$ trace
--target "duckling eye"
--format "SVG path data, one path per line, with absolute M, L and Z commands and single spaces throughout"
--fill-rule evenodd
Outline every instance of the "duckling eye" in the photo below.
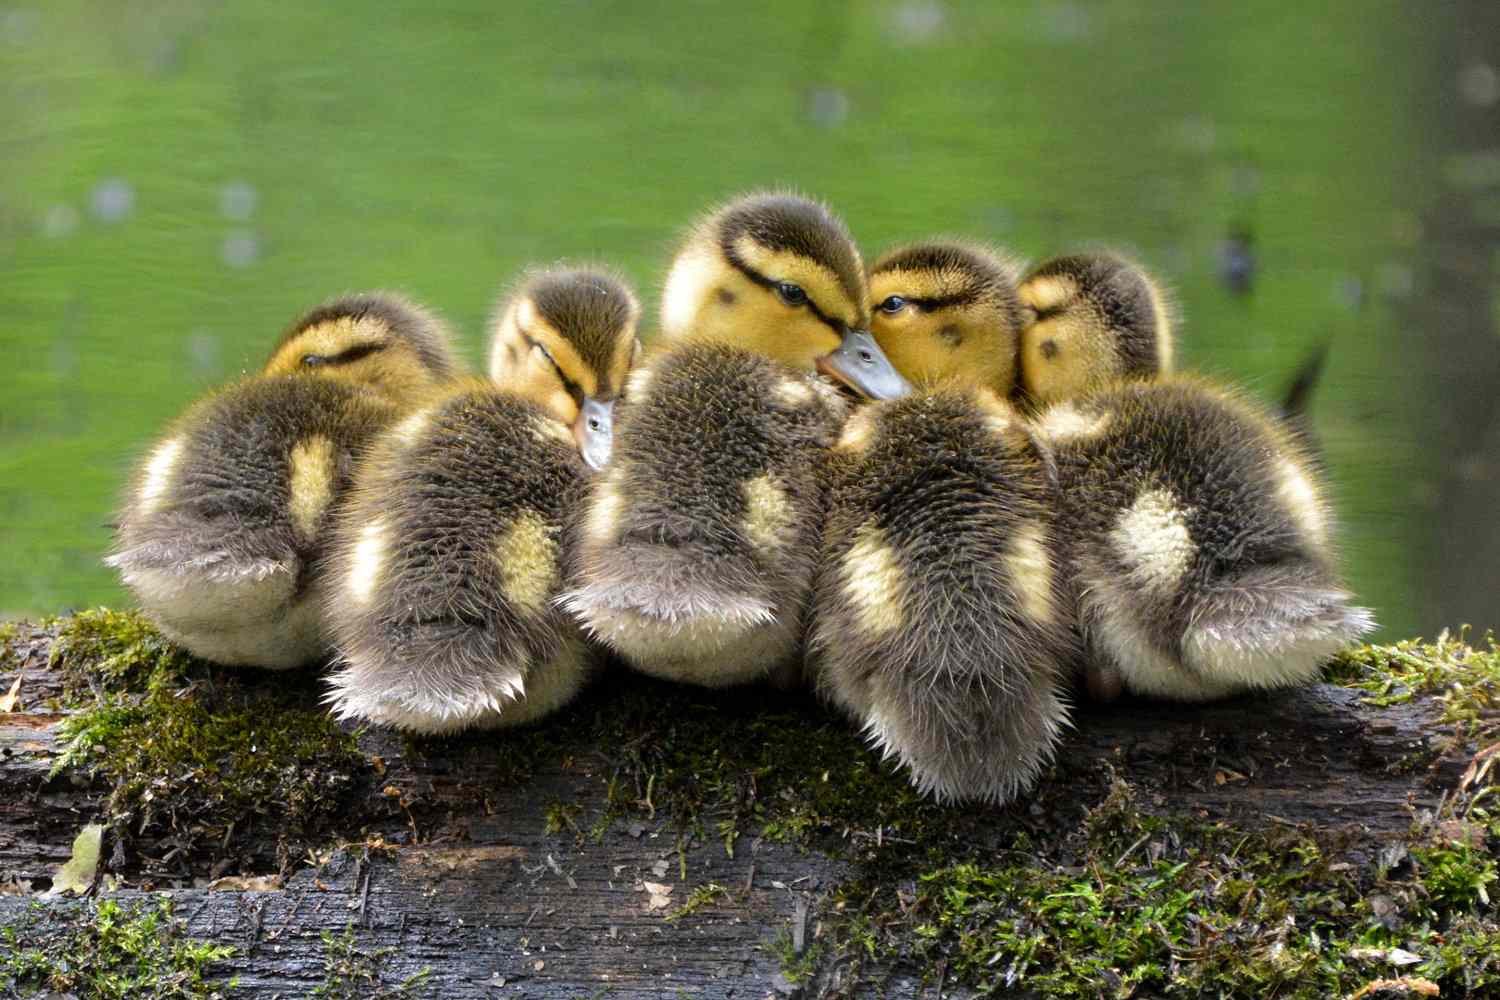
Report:
M 542 343 L 537 343 L 533 346 L 549 364 L 560 373 L 561 370 L 555 359 Z
M 303 367 L 312 367 L 321 365 L 325 363 L 327 359 L 323 356 L 314 354 L 309 354 L 303 356 L 300 362 Z
M 777 283 L 776 288 L 777 293 L 784 303 L 790 306 L 799 306 L 807 303 L 808 297 L 804 289 L 794 283 L 785 281 Z
M 899 312 L 906 306 L 907 302 L 901 295 L 891 295 L 884 300 L 878 305 L 878 309 L 883 312 L 889 314 L 894 314 Z

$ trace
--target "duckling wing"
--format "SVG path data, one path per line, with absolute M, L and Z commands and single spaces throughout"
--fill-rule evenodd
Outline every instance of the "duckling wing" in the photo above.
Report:
M 1020 418 L 1006 406 L 983 407 L 968 393 L 944 390 L 868 406 L 853 417 L 828 462 L 829 504 L 822 563 L 816 583 L 809 648 L 818 690 L 858 719 L 875 746 L 907 767 L 920 790 L 945 800 L 1007 801 L 1032 783 L 1053 752 L 1068 715 L 1060 690 L 1072 651 L 1070 619 L 1055 565 L 1052 491 L 1041 456 Z
M 1054 408 L 1038 420 L 1056 455 L 1068 572 L 1078 598 L 1091 686 L 1106 693 L 1121 686 L 1145 694 L 1191 701 L 1310 681 L 1335 651 L 1374 627 L 1368 610 L 1354 606 L 1338 574 L 1330 513 L 1314 462 L 1286 426 L 1234 393 L 1198 380 L 1178 378 L 1155 384 L 1122 386 Z
M 328 572 L 326 613 L 343 665 L 331 679 L 330 701 L 338 714 L 432 733 L 529 721 L 565 703 L 583 686 L 591 661 L 577 632 L 552 602 L 560 589 L 564 517 L 578 502 L 587 473 L 569 431 L 535 405 L 487 386 L 472 386 L 403 420 L 379 438 L 360 467 L 348 506 L 339 519 Z
M 766 677 L 796 658 L 815 563 L 823 493 L 816 472 L 818 457 L 834 438 L 844 409 L 836 394 L 810 376 L 749 352 L 722 346 L 690 345 L 661 356 L 635 374 L 619 420 L 612 463 L 591 486 L 577 522 L 578 548 L 564 605 L 592 633 L 643 672 L 717 687 Z
M 392 407 L 357 389 L 303 376 L 248 379 L 192 407 L 146 457 L 129 486 L 108 564 L 118 569 L 144 610 L 170 636 L 196 654 L 223 663 L 287 668 L 318 658 L 326 649 L 316 610 L 314 568 L 325 539 L 330 513 L 351 479 L 354 455 L 378 428 L 394 416 Z

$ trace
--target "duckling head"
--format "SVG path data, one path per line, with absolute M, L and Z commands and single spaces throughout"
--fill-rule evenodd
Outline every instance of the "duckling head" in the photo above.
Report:
M 406 406 L 454 376 L 458 367 L 451 350 L 449 335 L 443 322 L 426 310 L 398 296 L 379 292 L 345 296 L 316 307 L 290 326 L 278 342 L 263 370 L 263 375 L 305 374 L 357 383 Z
M 1059 257 L 1046 262 L 1024 280 L 1019 290 L 1022 302 L 1035 317 L 1021 334 L 1020 364 L 1022 389 L 1031 402 L 1044 405 L 1070 398 L 1122 379 L 1148 379 L 1171 372 L 1173 357 L 1173 319 L 1166 295 L 1142 267 L 1108 252 Z
M 914 382 L 929 384 L 944 382 L 980 385 L 1004 397 L 1010 394 L 1015 378 L 1017 343 L 1025 315 L 1016 291 L 1018 266 L 1003 255 L 983 247 L 950 241 L 929 241 L 899 247 L 883 254 L 872 266 L 869 278 L 873 308 L 872 333 L 897 370 Z
M 583 459 L 592 469 L 602 468 L 611 456 L 614 406 L 629 371 L 641 352 L 636 330 L 641 310 L 637 299 L 621 280 L 598 269 L 559 268 L 531 276 L 498 312 L 493 328 L 489 370 L 491 378 L 501 386 L 535 402 L 571 429 Z
M 870 334 L 869 298 L 861 256 L 843 223 L 823 205 L 793 194 L 761 193 L 740 198 L 706 216 L 692 230 L 674 260 L 663 290 L 660 333 L 664 342 L 714 342 L 744 348 L 802 370 L 819 371 L 869 398 L 891 398 L 905 394 L 911 387 L 891 365 Z

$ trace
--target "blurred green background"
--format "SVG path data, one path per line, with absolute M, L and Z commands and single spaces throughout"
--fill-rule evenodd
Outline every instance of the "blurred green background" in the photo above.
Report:
M 0 613 L 32 613 L 127 599 L 100 561 L 115 493 L 158 429 L 200 393 L 259 363 L 281 327 L 307 306 L 338 291 L 394 286 L 440 309 L 462 330 L 468 356 L 478 361 L 483 322 L 496 296 L 523 265 L 565 258 L 598 258 L 622 267 L 650 302 L 679 228 L 708 204 L 751 186 L 788 185 L 831 201 L 870 254 L 889 242 L 938 232 L 986 238 L 1034 259 L 1092 242 L 1130 249 L 1169 280 L 1182 307 L 1184 363 L 1241 381 L 1273 400 L 1318 343 L 1333 344 L 1312 414 L 1327 451 L 1351 581 L 1392 636 L 1460 621 L 1495 622 L 1496 328 L 1496 224 L 1500 217 L 1500 160 L 1493 20 L 1483 4 L 1415 5 L 1383 0 L 1217 6 L 1192 3 L 918 0 L 762 4 L 491 2 L 256 4 L 47 0 L 0 9 Z

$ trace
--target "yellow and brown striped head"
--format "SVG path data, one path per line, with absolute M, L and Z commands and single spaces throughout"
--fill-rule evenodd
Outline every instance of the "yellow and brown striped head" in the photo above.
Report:
M 1010 393 L 1015 380 L 1017 347 L 1024 314 L 1016 290 L 1018 267 L 1008 256 L 985 247 L 954 241 L 925 241 L 888 250 L 873 265 L 870 276 L 874 337 L 898 371 L 912 381 L 925 384 L 947 383 L 981 386 L 1004 397 Z
M 344 296 L 314 308 L 289 327 L 276 344 L 263 370 L 263 375 L 306 374 L 360 384 L 402 405 L 411 404 L 456 374 L 458 368 L 450 348 L 450 335 L 444 323 L 428 310 L 392 293 L 372 292 Z
M 1033 318 L 1021 334 L 1020 369 L 1022 387 L 1030 403 L 1043 405 L 1074 398 L 1120 380 L 1151 379 L 1171 372 L 1173 361 L 1173 321 L 1171 307 L 1161 287 L 1142 267 L 1111 252 L 1062 256 L 1045 262 L 1022 281 L 1019 295 Z
M 612 440 L 613 406 L 641 349 L 636 333 L 641 309 L 636 297 L 620 278 L 596 268 L 559 268 L 531 275 L 500 309 L 492 326 L 489 372 L 495 383 L 537 403 L 572 430 L 585 460 L 592 468 L 602 467 L 608 459 Z
M 861 256 L 842 221 L 822 204 L 791 194 L 763 193 L 743 197 L 715 211 L 695 226 L 675 259 L 663 290 L 661 326 L 664 341 L 716 342 L 742 348 L 806 371 L 820 370 L 877 399 L 906 392 L 907 387 L 869 338 L 869 299 Z

